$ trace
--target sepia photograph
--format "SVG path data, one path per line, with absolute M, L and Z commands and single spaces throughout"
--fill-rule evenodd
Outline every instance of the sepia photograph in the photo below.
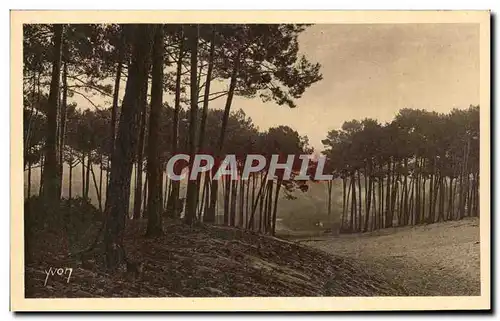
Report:
M 178 310 L 193 311 L 249 310 L 253 311 L 490 309 L 490 11 L 255 12 L 83 11 L 11 11 L 11 310 Z

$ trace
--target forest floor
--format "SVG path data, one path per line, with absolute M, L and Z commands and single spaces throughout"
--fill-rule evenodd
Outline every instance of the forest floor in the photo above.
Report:
M 145 262 L 145 271 L 136 278 L 122 269 L 113 274 L 104 273 L 103 256 L 98 251 L 93 259 L 68 259 L 64 244 L 64 237 L 61 232 L 38 231 L 31 236 L 37 241 L 32 242 L 29 259 L 25 269 L 25 294 L 26 298 L 97 297 L 180 297 L 303 296 L 384 296 L 407 295 L 407 291 L 396 283 L 367 271 L 364 263 L 342 255 L 332 255 L 307 246 L 234 228 L 201 225 L 191 228 L 175 221 L 165 221 L 163 236 L 153 239 L 144 238 L 146 221 L 129 221 L 124 239 L 128 259 Z M 67 272 L 61 275 L 49 272 L 60 268 L 72 268 L 71 278 Z
M 468 218 L 460 221 L 454 221 L 411 227 L 392 228 L 368 233 L 344 235 L 333 237 L 328 236 L 304 238 L 297 242 L 340 256 L 353 259 L 361 265 L 366 266 L 365 270 L 371 274 L 387 280 L 392 280 L 401 286 L 411 295 L 439 296 L 448 295 L 480 295 L 480 273 L 479 218 Z

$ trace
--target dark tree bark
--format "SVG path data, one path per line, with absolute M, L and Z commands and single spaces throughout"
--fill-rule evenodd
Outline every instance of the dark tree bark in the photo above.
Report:
M 60 197 L 62 192 L 63 178 L 64 153 L 65 143 L 66 128 L 67 108 L 67 94 L 68 90 L 67 81 L 67 57 L 65 57 L 63 67 L 62 86 L 63 84 L 62 99 L 61 103 L 60 124 L 60 135 L 59 140 L 60 138 L 59 144 L 60 148 L 59 149 L 59 179 L 60 177 L 59 190 L 58 194 Z M 64 54 L 67 55 L 67 53 Z
M 178 152 L 178 147 L 179 121 L 180 109 L 181 111 L 180 103 L 181 85 L 182 65 L 184 54 L 184 35 L 183 31 L 181 31 L 179 47 L 179 56 L 177 61 L 176 78 L 175 107 L 174 106 L 173 122 L 172 126 L 173 130 L 172 135 L 172 154 L 174 155 Z M 178 203 L 180 188 L 180 182 L 176 180 L 171 180 L 171 190 L 168 198 L 167 205 L 167 213 L 172 216 L 177 217 L 178 210 Z
M 163 70 L 164 52 L 163 48 L 164 32 L 164 25 L 158 25 L 155 30 L 152 59 L 152 75 L 151 102 L 148 137 L 147 163 L 148 183 L 148 193 L 147 212 L 148 222 L 146 234 L 149 238 L 163 234 L 161 212 L 161 188 L 163 180 L 162 175 L 163 172 L 160 164 L 159 141 L 158 137 L 161 120 L 161 110 L 163 106 Z
M 191 170 L 193 167 L 194 158 L 197 151 L 197 127 L 198 99 L 198 83 L 197 78 L 198 56 L 198 39 L 199 25 L 192 25 L 190 28 L 190 37 L 189 41 L 190 45 L 191 65 L 190 78 L 190 111 L 189 134 L 189 150 L 190 156 L 189 169 Z M 198 195 L 198 189 L 197 180 L 189 179 L 187 185 L 187 199 L 185 221 L 186 224 L 193 224 L 196 218 L 196 214 Z
M 141 216 L 141 212 L 142 198 L 143 188 L 146 188 L 146 186 L 143 187 L 143 175 L 144 153 L 144 144 L 146 135 L 147 119 L 148 110 L 147 105 L 148 77 L 142 80 L 140 96 L 141 106 L 141 113 L 139 129 L 139 139 L 137 151 L 137 170 L 136 183 L 134 197 L 134 205 L 133 218 L 138 220 Z M 149 64 L 147 61 L 146 67 L 149 72 Z M 149 61 L 149 57 L 147 60 Z
M 59 179 L 58 148 L 57 132 L 58 130 L 58 114 L 59 110 L 58 105 L 59 96 L 60 78 L 62 48 L 63 24 L 53 24 L 54 35 L 53 40 L 54 41 L 51 80 L 48 101 L 48 108 L 46 128 L 45 153 L 45 159 L 43 173 L 43 178 L 42 197 L 45 203 L 47 210 L 51 211 L 55 210 L 58 206 L 60 198 L 59 192 L 60 178 Z
M 277 215 L 278 203 L 279 195 L 282 183 L 282 179 L 279 179 L 279 177 L 276 184 L 276 188 L 274 200 L 274 206 L 272 218 L 272 226 L 271 233 L 274 237 L 276 230 L 276 225 Z
M 88 199 L 89 198 L 90 182 L 90 171 L 92 166 L 91 159 L 91 154 L 90 151 L 87 157 L 87 164 L 85 167 L 85 187 L 84 198 Z
M 124 53 L 123 46 L 125 32 L 122 28 L 121 35 L 121 40 L 119 44 L 118 51 L 118 59 L 116 69 L 115 79 L 114 86 L 112 107 L 111 116 L 110 131 L 110 135 L 109 152 L 111 156 L 113 152 L 115 145 L 116 127 L 118 111 L 118 106 L 120 83 L 121 79 L 123 58 Z M 109 198 L 109 180 L 110 166 L 111 164 L 108 157 L 107 187 L 106 190 L 106 203 Z
M 328 204 L 327 209 L 328 216 L 332 215 L 331 214 L 332 196 L 333 180 L 328 180 L 330 181 L 327 181 Z
M 216 159 L 219 159 L 222 153 L 226 132 L 227 125 L 228 121 L 234 93 L 236 87 L 237 75 L 239 70 L 240 60 L 240 51 L 236 55 L 231 76 L 229 90 L 225 106 L 222 122 L 219 140 L 215 156 Z M 207 222 L 210 223 L 212 218 L 215 218 L 215 207 L 217 200 L 218 190 L 218 186 L 217 181 L 213 180 L 211 187 L 211 193 L 210 204 L 208 213 Z
M 236 226 L 236 216 L 237 206 L 236 208 L 237 203 L 238 185 L 238 181 L 236 180 L 231 180 L 231 193 L 230 212 L 230 226 Z
M 69 184 L 68 195 L 68 199 L 72 200 L 72 179 L 73 167 L 74 169 L 73 163 L 70 163 L 69 166 Z
M 230 224 L 230 214 L 229 216 L 230 208 L 231 182 L 231 178 L 227 175 L 223 181 L 224 187 L 224 195 L 223 220 L 223 224 L 227 226 L 228 225 Z
M 134 36 L 132 61 L 129 68 L 127 81 L 116 141 L 116 146 L 113 153 L 109 192 L 110 197 L 106 211 L 105 235 L 106 265 L 109 270 L 115 270 L 122 262 L 123 258 L 120 254 L 123 250 L 123 235 L 126 219 L 129 212 L 130 184 L 134 153 L 137 147 L 137 125 L 142 102 L 140 98 L 141 85 L 148 75 L 147 58 L 150 48 L 150 25 L 134 25 L 135 32 Z

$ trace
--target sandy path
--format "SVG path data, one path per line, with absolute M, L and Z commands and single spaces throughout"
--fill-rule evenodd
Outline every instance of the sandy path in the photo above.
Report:
M 337 255 L 343 255 L 357 259 L 361 263 L 366 264 L 367 272 L 386 277 L 395 281 L 414 295 L 480 295 L 479 224 L 478 219 L 465 219 L 461 221 L 448 222 L 423 226 L 396 228 L 369 233 L 352 235 L 343 235 L 339 237 L 326 237 L 301 240 L 300 243 Z

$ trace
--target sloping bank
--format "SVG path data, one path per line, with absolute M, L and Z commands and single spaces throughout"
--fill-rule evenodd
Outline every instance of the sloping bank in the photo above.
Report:
M 26 267 L 26 297 L 154 297 L 183 296 L 187 297 L 224 296 L 388 296 L 407 295 L 406 291 L 390 281 L 366 272 L 364 266 L 352 259 L 327 253 L 294 243 L 233 228 L 209 226 L 188 227 L 178 222 L 168 221 L 165 225 L 165 235 L 156 239 L 144 239 L 145 222 L 137 221 L 129 224 L 126 232 L 125 243 L 129 259 L 145 262 L 145 272 L 136 280 L 123 271 L 110 275 L 102 272 L 102 255 L 96 256 L 92 264 L 82 264 L 80 260 L 68 261 L 61 253 L 61 249 L 51 248 L 57 244 L 55 235 L 45 236 L 45 240 L 53 238 L 52 242 L 44 242 L 33 259 Z M 59 266 L 73 268 L 70 280 L 63 276 L 51 275 L 47 278 L 46 269 Z

